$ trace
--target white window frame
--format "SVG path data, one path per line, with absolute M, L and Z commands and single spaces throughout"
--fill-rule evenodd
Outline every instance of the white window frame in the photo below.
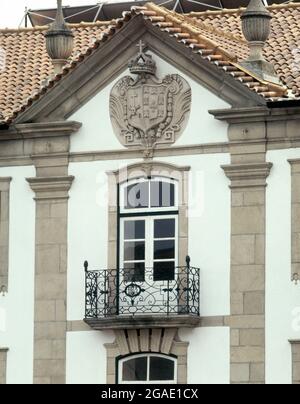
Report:
M 179 181 L 165 177 L 155 176 L 148 179 L 144 178 L 138 178 L 130 180 L 121 184 L 120 187 L 119 200 L 120 214 L 131 214 L 145 212 L 145 213 L 158 212 L 178 211 L 179 207 L 178 182 Z M 148 207 L 128 209 L 124 207 L 125 196 L 125 192 L 128 186 L 140 183 L 144 183 L 149 182 L 149 206 L 151 198 L 150 193 L 150 182 L 162 182 L 174 185 L 174 206 L 166 207 L 153 207 L 155 208 Z
M 145 262 L 145 269 L 149 268 L 153 268 L 155 262 L 166 262 L 173 261 L 173 259 L 154 259 L 154 241 L 160 241 L 173 240 L 173 238 L 159 239 L 154 238 L 154 230 L 153 225 L 155 220 L 162 220 L 175 219 L 175 235 L 174 239 L 175 243 L 175 251 L 174 266 L 177 267 L 178 265 L 179 251 L 179 242 L 178 231 L 179 233 L 178 225 L 179 227 L 178 221 L 179 223 L 178 215 L 161 215 L 157 216 L 154 214 L 153 216 L 125 217 L 120 218 L 120 267 L 123 268 L 124 266 L 124 222 L 129 221 L 145 221 L 145 240 L 140 239 L 132 240 L 133 242 L 138 241 L 145 241 L 145 261 L 134 261 L 137 262 Z
M 144 354 L 139 354 L 128 356 L 124 358 L 119 360 L 118 365 L 118 384 L 144 384 L 148 385 L 153 384 L 177 384 L 177 358 L 172 356 L 165 355 L 152 353 L 142 353 Z M 123 368 L 123 364 L 128 361 L 133 359 L 140 358 L 144 358 L 145 356 L 147 359 L 147 381 L 122 381 Z M 174 380 L 149 380 L 150 376 L 150 358 L 153 357 L 167 359 L 173 361 L 174 365 Z

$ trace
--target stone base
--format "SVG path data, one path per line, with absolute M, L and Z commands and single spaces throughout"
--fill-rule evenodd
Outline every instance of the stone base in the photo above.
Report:
M 281 85 L 280 81 L 276 74 L 276 73 L 272 64 L 266 61 L 262 60 L 249 60 L 241 63 L 239 64 L 250 72 L 251 72 L 260 79 L 266 81 L 273 83 L 277 85 Z

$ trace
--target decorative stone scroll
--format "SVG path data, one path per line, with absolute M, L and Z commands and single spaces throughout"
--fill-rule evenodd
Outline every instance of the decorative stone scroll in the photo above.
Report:
M 148 152 L 160 144 L 174 144 L 183 131 L 187 123 L 191 106 L 191 89 L 187 81 L 177 74 L 167 75 L 161 80 L 156 77 L 156 65 L 151 55 L 146 54 L 143 50 L 143 44 L 139 43 L 140 50 L 136 58 L 129 63 L 129 68 L 131 73 L 137 75 L 136 79 L 130 76 L 123 77 L 116 83 L 111 92 L 110 99 L 110 115 L 112 124 L 115 132 L 121 144 L 127 147 L 140 147 Z

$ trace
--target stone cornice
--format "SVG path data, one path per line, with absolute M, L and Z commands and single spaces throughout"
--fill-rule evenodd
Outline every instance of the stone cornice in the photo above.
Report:
M 75 176 L 57 176 L 55 177 L 35 177 L 26 179 L 29 184 L 31 188 L 35 193 L 35 200 L 45 200 L 64 199 L 68 199 L 68 192 L 72 185 Z
M 0 348 L 0 352 L 4 352 L 5 353 L 9 351 L 9 348 Z
M 235 188 L 266 187 L 266 180 L 270 173 L 273 163 L 250 163 L 248 164 L 234 164 L 221 166 L 227 176 L 231 181 L 230 188 L 234 189 Z
M 288 161 L 292 166 L 295 165 L 300 165 L 300 159 L 289 159 Z
M 9 128 L 8 130 L 0 131 L 0 141 L 32 139 L 48 137 L 69 136 L 73 133 L 77 132 L 81 128 L 82 124 L 80 122 L 72 121 L 58 121 L 56 122 L 28 123 L 24 124 L 17 124 Z
M 212 110 L 207 111 L 216 118 L 216 119 L 230 123 L 260 122 L 265 121 L 271 122 L 274 121 L 291 120 L 295 120 L 300 119 L 300 107 L 280 108 L 273 109 L 262 106 L 262 107 L 231 108 L 226 109 Z
M 295 345 L 300 344 L 300 339 L 290 339 L 289 342 L 290 344 Z

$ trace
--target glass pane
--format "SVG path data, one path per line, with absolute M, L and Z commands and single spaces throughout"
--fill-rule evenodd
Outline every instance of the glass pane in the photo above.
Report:
M 127 282 L 144 282 L 145 280 L 145 263 L 127 263 L 125 264 L 124 265 L 124 281 Z
M 172 262 L 155 262 L 154 265 L 154 281 L 171 281 L 175 279 L 175 264 L 172 260 Z
M 171 360 L 158 357 L 151 357 L 150 360 L 150 381 L 162 381 L 166 380 L 170 381 L 174 380 L 174 375 L 175 371 L 174 366 L 174 361 Z
M 161 182 L 156 181 L 156 182 L 152 181 L 150 186 L 151 192 L 151 207 L 171 207 L 175 206 L 175 185 L 167 182 Z
M 144 183 L 139 183 L 128 186 L 125 190 L 125 198 L 124 205 L 126 209 L 148 208 L 149 206 L 149 183 L 147 182 L 142 182 Z
M 158 239 L 161 238 L 174 238 L 175 236 L 175 219 L 162 219 L 160 220 L 155 220 L 154 225 L 154 238 Z
M 161 241 L 155 241 L 154 244 L 154 258 L 155 260 L 160 259 L 170 259 L 175 258 L 175 241 L 173 240 L 165 240 Z
M 145 239 L 145 221 L 141 220 L 143 221 L 126 221 L 124 224 L 124 239 L 128 240 L 139 239 Z
M 147 359 L 148 358 L 145 357 L 141 358 L 137 358 L 129 360 L 123 363 L 122 376 L 122 380 L 125 381 L 146 381 L 147 379 Z
M 145 258 L 145 242 L 141 241 L 137 242 L 129 242 L 125 241 L 124 244 L 124 260 L 127 261 L 143 261 Z

